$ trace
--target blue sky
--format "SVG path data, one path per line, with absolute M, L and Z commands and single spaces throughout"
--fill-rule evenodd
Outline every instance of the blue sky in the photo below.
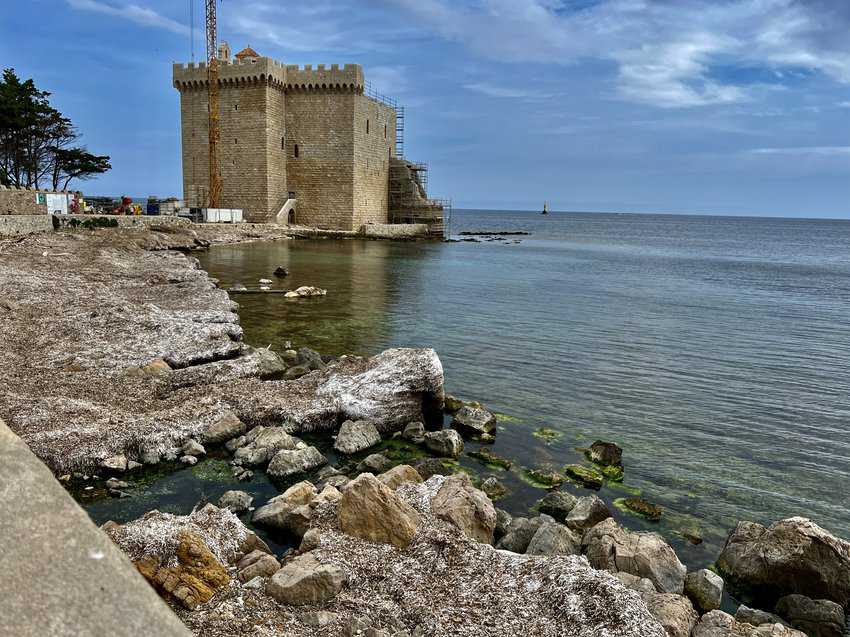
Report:
M 219 33 L 236 51 L 246 45 L 290 64 L 361 63 L 377 88 L 407 104 L 407 155 L 431 165 L 431 194 L 452 199 L 460 207 L 537 209 L 546 198 L 559 210 L 739 214 L 850 217 L 850 0 L 314 0 L 308 3 L 267 0 L 222 0 Z M 91 194 L 180 195 L 179 101 L 170 81 L 171 63 L 190 59 L 189 0 L 29 0 L 4 13 L 0 34 L 0 62 L 54 93 L 53 103 L 77 123 L 91 151 L 112 155 L 114 171 L 85 186 Z M 202 0 L 196 0 L 196 56 L 203 57 Z

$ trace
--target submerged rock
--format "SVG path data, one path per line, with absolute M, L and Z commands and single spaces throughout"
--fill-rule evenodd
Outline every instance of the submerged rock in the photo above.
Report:
M 481 448 L 481 449 L 469 452 L 467 455 L 478 460 L 484 464 L 491 467 L 507 470 L 509 470 L 513 465 L 512 461 L 506 458 L 500 456 L 485 448 Z
M 576 464 L 571 464 L 564 467 L 564 473 L 571 478 L 583 485 L 592 488 L 597 489 L 601 488 L 604 482 L 603 476 L 598 469 L 591 467 L 587 467 Z
M 623 571 L 651 580 L 659 592 L 679 595 L 683 594 L 686 568 L 679 560 L 672 548 L 657 533 L 632 533 L 625 530 L 610 518 L 601 522 L 585 533 L 582 544 L 591 565 L 602 570 L 607 570 L 614 573 Z
M 349 421 L 344 422 L 340 428 L 334 445 L 334 449 L 339 452 L 345 454 L 354 454 L 381 443 L 381 437 L 373 423 L 366 421 Z
M 756 523 L 741 521 L 729 536 L 717 562 L 718 568 L 727 576 L 727 580 L 764 602 L 795 593 L 815 599 L 827 599 L 845 607 L 850 603 L 850 542 L 837 538 L 808 519 L 797 517 L 776 522 L 768 528 Z
M 586 452 L 588 459 L 595 463 L 605 466 L 614 466 L 621 465 L 622 461 L 622 449 L 614 443 L 599 441 L 595 441 Z
M 497 500 L 503 498 L 508 492 L 507 488 L 496 476 L 490 476 L 481 483 L 481 490 L 492 500 Z
M 641 498 L 620 498 L 614 501 L 614 505 L 619 509 L 639 515 L 652 521 L 659 521 L 663 514 L 663 509 L 659 506 L 651 503 Z

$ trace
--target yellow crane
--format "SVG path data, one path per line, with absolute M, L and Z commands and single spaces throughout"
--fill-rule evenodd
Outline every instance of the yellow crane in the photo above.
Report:
M 222 182 L 218 159 L 218 144 L 220 136 L 219 73 L 217 30 L 216 0 L 206 0 L 206 44 L 209 116 L 208 120 L 209 142 L 209 183 L 208 208 L 219 208 L 222 190 Z

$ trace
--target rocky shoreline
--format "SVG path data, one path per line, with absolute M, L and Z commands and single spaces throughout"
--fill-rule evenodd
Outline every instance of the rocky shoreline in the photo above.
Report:
M 781 521 L 768 528 L 743 521 L 730 534 L 714 570 L 689 572 L 659 534 L 629 532 L 613 519 L 607 505 L 593 494 L 577 498 L 563 491 L 551 490 L 530 517 L 515 517 L 493 506 L 501 485 L 494 478 L 475 484 L 463 472 L 449 477 L 446 462 L 463 452 L 464 437 L 487 443 L 497 432 L 497 418 L 483 407 L 444 395 L 442 363 L 431 349 L 395 349 L 370 358 L 328 358 L 306 349 L 278 354 L 244 345 L 235 302 L 185 252 L 220 242 L 285 238 L 255 231 L 202 236 L 191 230 L 147 231 L 109 230 L 36 236 L 0 244 L 0 330 L 9 346 L 0 416 L 61 479 L 113 476 L 110 489 L 119 495 L 135 469 L 164 462 L 193 464 L 211 448 L 227 449 L 235 475 L 245 480 L 262 469 L 288 490 L 252 511 L 250 496 L 236 492 L 183 518 L 155 512 L 122 526 L 110 522 L 103 527 L 196 634 L 387 635 L 669 635 L 673 637 L 780 636 L 843 637 L 850 598 L 850 545 L 802 517 Z M 599 440 L 585 451 L 590 465 L 567 465 L 562 473 L 531 470 L 528 479 L 554 489 L 568 478 L 587 487 L 622 478 L 621 449 Z M 429 456 L 409 466 L 376 453 L 355 465 L 330 467 L 320 451 L 298 436 L 325 431 L 340 454 L 360 453 L 393 436 L 420 447 Z M 276 556 L 236 515 L 291 537 L 299 549 Z M 741 606 L 734 617 L 719 610 L 725 581 L 753 608 Z M 661 511 L 635 497 L 614 504 L 651 519 Z M 512 463 L 482 448 L 475 458 L 494 467 Z M 444 412 L 451 414 L 452 427 L 443 429 Z

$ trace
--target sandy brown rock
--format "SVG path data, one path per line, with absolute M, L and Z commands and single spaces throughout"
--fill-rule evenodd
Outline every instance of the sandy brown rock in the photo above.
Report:
M 359 476 L 347 485 L 339 505 L 339 526 L 342 531 L 352 536 L 374 542 L 389 544 L 402 549 L 407 547 L 415 534 L 420 521 L 419 514 L 409 505 L 399 498 L 386 486 L 371 474 L 367 473 Z
M 473 486 L 469 477 L 466 473 L 460 473 L 445 480 L 430 503 L 431 510 L 434 515 L 455 525 L 468 537 L 476 541 L 489 544 L 493 543 L 494 531 L 496 524 L 496 513 L 492 503 L 487 495 Z
M 399 465 L 379 475 L 378 479 L 392 490 L 396 489 L 403 484 L 408 483 L 419 483 L 423 482 L 421 475 L 412 467 L 408 465 Z

